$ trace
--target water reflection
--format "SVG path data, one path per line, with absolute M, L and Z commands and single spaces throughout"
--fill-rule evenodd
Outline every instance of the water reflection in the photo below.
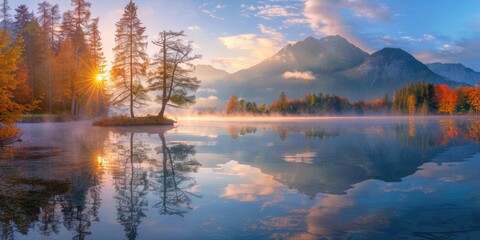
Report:
M 232 129 L 241 134 L 231 136 L 234 144 L 225 144 L 221 140 L 216 148 L 228 154 L 235 153 L 232 159 L 260 169 L 269 175 L 274 176 L 275 180 L 311 197 L 319 193 L 344 194 L 356 183 L 371 179 L 376 179 L 388 182 L 395 182 L 416 172 L 422 164 L 432 161 L 440 163 L 459 161 L 478 152 L 476 146 L 467 144 L 472 141 L 478 141 L 479 120 L 472 119 L 440 118 L 408 118 L 375 122 L 371 122 L 367 120 L 355 122 L 317 122 L 312 124 L 292 123 L 265 124 L 260 127 L 262 131 L 253 131 L 252 123 L 227 125 L 227 129 Z M 462 153 L 447 157 L 434 158 L 439 154 L 451 148 L 453 145 L 462 147 Z M 261 138 L 263 142 L 254 142 L 247 140 Z M 237 136 L 243 136 L 245 140 L 240 140 Z M 276 137 L 270 133 L 277 133 Z
M 262 123 L 249 122 L 196 124 L 191 123 L 172 129 L 154 127 L 117 129 L 93 128 L 82 123 L 50 125 L 24 125 L 24 141 L 5 151 L 10 160 L 0 160 L 0 239 L 88 239 L 154 239 L 158 237 L 185 239 L 228 239 L 291 238 L 295 239 L 348 238 L 354 239 L 385 238 L 453 238 L 467 236 L 475 239 L 480 233 L 479 161 L 480 120 L 467 118 L 402 118 L 385 120 L 379 119 Z
M 149 132 L 144 129 L 139 132 L 117 132 L 113 130 L 109 139 L 107 155 L 109 160 L 103 159 L 99 162 L 111 162 L 113 182 L 115 186 L 115 194 L 117 214 L 117 222 L 123 226 L 127 239 L 136 239 L 138 235 L 138 228 L 150 207 L 157 208 L 160 215 L 175 215 L 182 216 L 192 209 L 192 198 L 197 198 L 201 196 L 191 192 L 197 182 L 188 173 L 197 172 L 201 164 L 192 157 L 196 152 L 193 145 L 183 142 L 167 142 L 164 131 L 160 130 Z M 155 194 L 156 198 L 149 198 L 149 194 Z M 149 200 L 154 202 L 150 204 Z
M 0 160 L 0 169 L 5 170 L 0 176 L 0 213 L 2 233 L 1 239 L 14 239 L 17 231 L 22 234 L 35 235 L 46 237 L 59 234 L 64 228 L 71 232 L 75 239 L 83 239 L 90 234 L 90 226 L 92 221 L 98 221 L 98 210 L 100 206 L 101 174 L 97 169 L 96 164 L 92 159 L 95 154 L 100 151 L 106 136 L 105 131 L 100 131 L 85 140 L 82 129 L 71 130 L 71 124 L 58 124 L 55 128 L 58 134 L 55 138 L 61 138 L 62 142 L 54 142 L 53 147 L 51 140 L 52 136 L 50 132 L 52 124 L 44 124 L 41 129 L 29 124 L 23 126 L 29 130 L 23 137 L 24 141 L 10 149 L 10 158 Z M 83 127 L 80 123 L 77 127 Z M 71 154 L 66 154 L 67 150 Z

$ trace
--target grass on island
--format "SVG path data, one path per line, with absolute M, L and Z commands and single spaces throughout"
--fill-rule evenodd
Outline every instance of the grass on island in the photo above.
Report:
M 101 119 L 93 123 L 93 126 L 101 126 L 105 127 L 118 126 L 139 126 L 160 125 L 172 125 L 176 122 L 174 120 L 166 118 L 160 118 L 156 116 L 136 117 L 132 118 L 122 115 L 123 116 L 118 116 L 106 118 Z

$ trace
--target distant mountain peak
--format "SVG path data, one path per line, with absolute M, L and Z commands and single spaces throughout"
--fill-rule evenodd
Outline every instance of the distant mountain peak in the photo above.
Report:
M 480 84 L 480 73 L 475 71 L 472 69 L 467 67 L 460 63 L 444 63 L 436 62 L 434 63 L 426 64 L 432 71 L 451 80 L 462 83 L 466 83 L 472 85 Z

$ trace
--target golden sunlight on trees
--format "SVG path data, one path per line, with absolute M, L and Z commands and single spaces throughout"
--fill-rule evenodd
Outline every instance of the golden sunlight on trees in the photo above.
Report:
M 192 41 L 185 42 L 182 38 L 186 35 L 182 32 L 164 31 L 159 33 L 158 40 L 153 41 L 153 44 L 161 48 L 155 55 L 151 65 L 152 69 L 150 73 L 148 90 L 161 92 L 155 99 L 161 104 L 161 108 L 158 117 L 162 119 L 167 105 L 173 107 L 178 108 L 195 103 L 195 96 L 188 93 L 198 90 L 200 81 L 189 75 L 195 70 L 192 61 L 200 58 L 200 55 L 193 55 Z

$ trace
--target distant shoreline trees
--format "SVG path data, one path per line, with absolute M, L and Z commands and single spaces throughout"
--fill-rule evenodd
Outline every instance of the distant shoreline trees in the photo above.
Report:
M 402 115 L 406 114 L 413 115 L 444 114 L 478 114 L 480 110 L 480 90 L 478 86 L 474 87 L 469 86 L 453 89 L 445 85 L 436 85 L 428 83 L 421 82 L 417 83 L 411 83 L 396 91 L 392 101 L 390 101 L 387 95 L 382 99 L 377 99 L 373 101 L 360 101 L 351 102 L 346 98 L 328 94 L 306 94 L 300 99 L 287 99 L 285 92 L 281 92 L 278 99 L 267 107 L 265 103 L 258 105 L 254 102 L 250 102 L 236 96 L 232 96 L 228 102 L 225 111 L 227 115 L 269 115 L 273 114 L 288 115 L 395 115 Z

